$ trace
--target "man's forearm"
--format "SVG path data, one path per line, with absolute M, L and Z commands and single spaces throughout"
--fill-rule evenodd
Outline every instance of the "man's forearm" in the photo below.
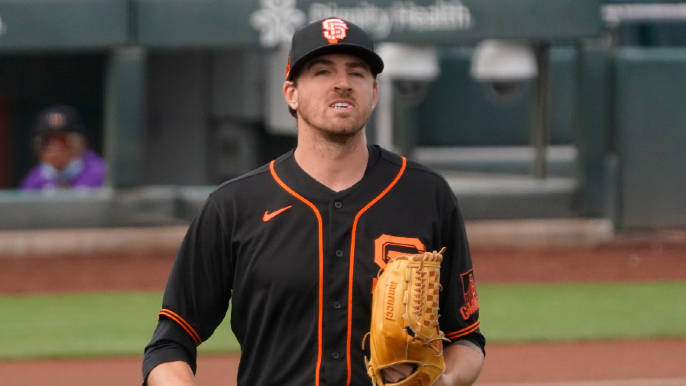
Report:
M 468 386 L 473 384 L 480 374 L 484 361 L 484 355 L 480 348 L 472 342 L 465 340 L 461 340 L 445 348 L 444 353 L 444 357 L 446 364 L 446 371 L 442 376 L 435 384 L 435 386 Z
M 147 378 L 147 386 L 197 386 L 194 375 L 190 367 L 186 362 L 180 361 L 176 361 L 172 362 L 167 362 L 156 366 L 149 374 Z

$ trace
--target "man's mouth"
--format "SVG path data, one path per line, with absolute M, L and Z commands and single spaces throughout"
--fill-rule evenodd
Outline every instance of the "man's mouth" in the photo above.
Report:
M 353 107 L 354 106 L 350 103 L 346 102 L 342 102 L 338 101 L 340 102 L 335 102 L 331 104 L 330 103 L 330 107 L 336 110 L 343 111 L 351 110 Z

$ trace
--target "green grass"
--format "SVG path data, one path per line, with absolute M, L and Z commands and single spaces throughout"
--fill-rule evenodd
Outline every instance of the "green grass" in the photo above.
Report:
M 161 293 L 83 293 L 77 294 L 43 295 L 33 296 L 0 296 L 0 359 L 15 359 L 104 356 L 142 355 L 144 346 L 149 340 L 155 327 L 161 302 Z M 200 346 L 200 352 L 238 352 L 238 345 L 226 322 L 216 330 L 212 338 Z
M 480 316 L 482 329 L 490 342 L 554 342 L 614 339 L 686 337 L 686 282 L 657 282 L 653 283 L 591 283 L 500 285 L 483 285 L 478 288 L 482 312 Z
M 575 341 L 583 340 L 686 337 L 686 282 L 562 284 L 479 285 L 482 328 L 489 343 Z M 161 293 L 93 293 L 28 296 L 0 296 L 0 359 L 12 359 L 140 355 L 151 336 L 156 324 L 156 315 L 161 303 Z M 239 347 L 225 321 L 208 341 L 200 345 L 200 352 L 239 352 Z

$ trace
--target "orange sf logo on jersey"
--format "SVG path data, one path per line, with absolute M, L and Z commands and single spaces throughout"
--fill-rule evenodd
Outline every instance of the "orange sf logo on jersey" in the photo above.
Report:
M 381 269 L 385 268 L 388 261 L 392 260 L 398 256 L 419 253 L 423 253 L 425 250 L 425 246 L 419 238 L 405 237 L 383 234 L 374 241 L 374 261 L 379 268 Z M 378 279 L 373 277 L 372 282 L 372 294 Z
M 323 37 L 327 40 L 329 44 L 335 44 L 342 40 L 346 38 L 347 34 L 348 27 L 346 23 L 342 20 L 337 18 L 332 18 L 322 21 L 322 29 Z

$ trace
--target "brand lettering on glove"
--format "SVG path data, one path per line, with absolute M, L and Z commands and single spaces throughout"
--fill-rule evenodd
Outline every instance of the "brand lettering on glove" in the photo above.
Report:
M 385 312 L 384 314 L 386 319 L 390 320 L 394 320 L 394 307 L 395 291 L 398 283 L 391 281 L 389 284 L 388 289 L 385 306 Z

